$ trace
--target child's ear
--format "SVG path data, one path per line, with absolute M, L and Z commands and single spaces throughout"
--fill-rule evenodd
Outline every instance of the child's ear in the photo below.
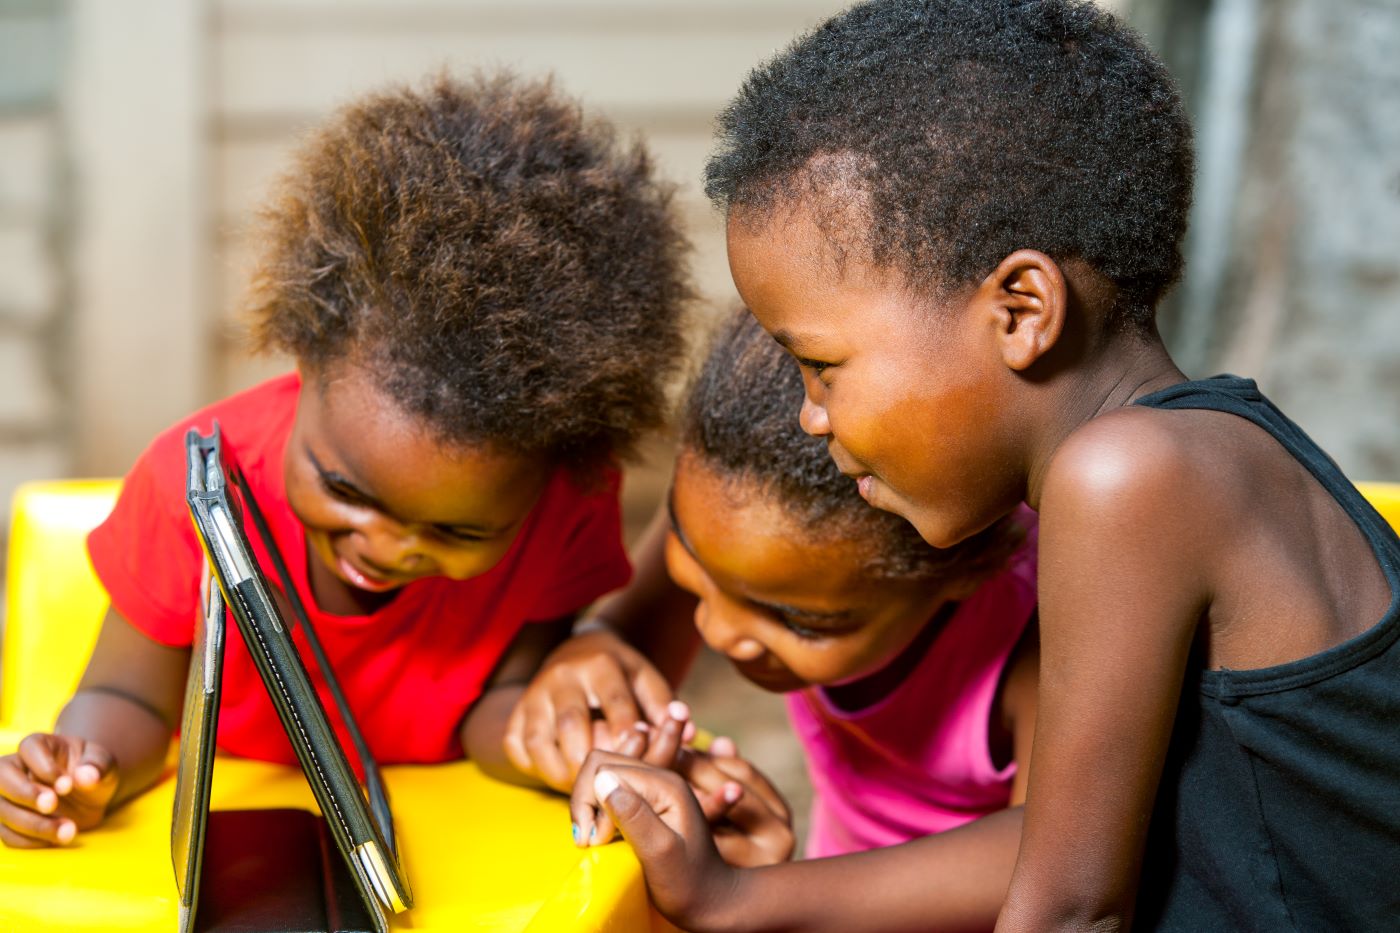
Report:
M 1059 267 L 1047 254 L 1024 248 L 1008 255 L 978 288 L 979 297 L 992 312 L 996 340 L 1006 365 L 1014 371 L 1024 371 L 1049 351 L 1059 340 L 1064 328 L 1069 296 L 1067 284 Z

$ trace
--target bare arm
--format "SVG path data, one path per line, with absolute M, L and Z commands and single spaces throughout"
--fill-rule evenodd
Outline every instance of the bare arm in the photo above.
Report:
M 75 695 L 61 711 L 54 733 L 36 733 L 25 738 L 15 753 L 0 757 L 0 842 L 17 849 L 69 843 L 78 832 L 99 825 L 109 808 L 144 791 L 160 777 L 175 723 L 180 715 L 190 650 L 164 646 L 145 636 L 114 610 L 106 615 L 91 659 Z
M 700 640 L 693 623 L 696 598 L 670 581 L 665 565 L 665 540 L 670 525 L 665 505 L 659 507 L 641 538 L 633 549 L 634 578 L 627 588 L 605 597 L 578 626 L 582 632 L 601 623 L 619 635 L 649 660 L 674 688 L 682 682 L 698 651 Z
M 959 828 L 898 846 L 834 858 L 785 863 L 756 869 L 735 869 L 720 859 L 696 801 L 680 776 L 603 752 L 594 752 L 579 779 L 572 803 L 575 821 L 586 820 L 599 798 L 641 859 L 652 900 L 669 919 L 683 928 L 698 931 L 850 931 L 986 930 L 993 924 L 1003 902 L 1016 858 L 1022 819 L 1021 807 L 1004 810 Z M 622 782 L 606 786 L 607 773 Z
M 1041 626 L 1040 706 L 1021 854 L 998 931 L 1130 928 L 1144 845 L 1196 626 L 1208 603 L 1203 572 L 1211 544 L 1191 522 L 1182 491 L 1187 470 L 1162 439 L 1117 429 L 1089 431 L 1084 439 L 1071 439 L 1051 466 L 1041 499 L 1039 587 Z
M 118 803 L 147 789 L 161 775 L 172 735 L 181 715 L 191 650 L 163 645 L 145 635 L 113 609 L 105 617 L 94 651 L 76 693 L 59 715 L 54 732 L 96 742 L 110 751 L 121 774 L 113 803 Z

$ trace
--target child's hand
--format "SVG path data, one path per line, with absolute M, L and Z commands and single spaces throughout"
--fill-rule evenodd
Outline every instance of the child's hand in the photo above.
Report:
M 571 801 L 576 840 L 582 842 L 598 814 L 617 824 L 641 861 L 653 903 L 670 921 L 685 929 L 710 926 L 707 918 L 720 913 L 738 880 L 738 870 L 727 864 L 716 849 L 706 818 L 686 781 L 676 773 L 641 763 L 614 753 L 593 751 L 581 771 Z
M 15 753 L 0 758 L 0 841 L 11 848 L 34 848 L 71 843 L 78 832 L 93 828 L 101 822 L 119 783 L 114 759 L 103 745 L 72 736 L 36 733 L 24 738 Z
M 572 637 L 549 654 L 510 716 L 504 741 L 506 753 L 513 765 L 524 774 L 535 776 L 554 789 L 568 792 L 586 756 L 594 746 L 611 748 L 642 721 L 659 727 L 665 720 L 667 706 L 673 699 L 672 689 L 658 670 L 641 654 L 616 635 L 605 630 L 595 630 Z M 594 710 L 599 710 L 613 741 L 600 743 L 594 723 Z
M 756 867 L 786 861 L 791 858 L 796 842 L 790 810 L 783 798 L 765 777 L 748 762 L 739 757 L 732 741 L 725 738 L 716 738 L 706 754 L 687 749 L 679 757 L 676 769 L 690 784 L 713 829 L 716 847 L 725 861 L 737 867 Z

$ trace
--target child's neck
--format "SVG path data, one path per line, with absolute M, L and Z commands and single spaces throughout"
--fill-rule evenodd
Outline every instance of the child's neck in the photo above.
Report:
M 837 685 L 825 686 L 821 688 L 830 703 L 842 712 L 853 713 L 869 708 L 888 696 L 903 683 L 924 659 L 939 634 L 956 610 L 958 602 L 946 601 L 938 606 L 920 632 L 911 643 L 883 668 L 857 680 Z
M 1138 398 L 1182 382 L 1187 378 L 1174 363 L 1154 327 L 1150 334 L 1125 333 L 1102 337 L 1103 343 L 1090 359 L 1081 358 L 1059 364 L 1060 372 L 1033 388 L 1039 408 L 1034 418 L 1041 428 L 1027 431 L 1026 436 L 1031 438 L 1026 501 L 1033 508 L 1038 508 L 1043 476 L 1061 443 L 1087 422 L 1098 416 L 1130 405 Z

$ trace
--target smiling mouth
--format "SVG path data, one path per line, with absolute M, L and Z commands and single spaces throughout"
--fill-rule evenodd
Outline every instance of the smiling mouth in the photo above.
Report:
M 347 558 L 340 556 L 337 562 L 342 577 L 356 588 L 371 592 L 386 592 L 402 586 L 408 581 L 404 578 L 392 575 L 382 575 L 362 569 Z

